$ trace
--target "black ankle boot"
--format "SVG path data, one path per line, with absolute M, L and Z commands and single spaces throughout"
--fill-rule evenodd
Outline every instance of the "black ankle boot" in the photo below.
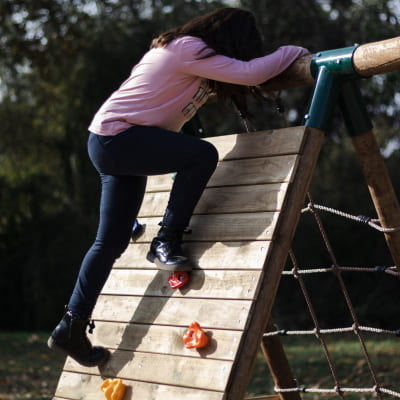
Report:
M 90 328 L 89 333 L 92 333 L 95 324 L 89 322 L 89 318 L 78 318 L 73 316 L 71 312 L 67 311 L 60 322 L 56 327 L 48 340 L 48 346 L 50 349 L 57 350 L 69 356 L 84 366 L 90 367 L 100 365 L 105 363 L 109 357 L 110 354 L 108 350 L 103 347 L 95 346 L 93 347 L 86 335 L 86 329 L 88 325 Z
M 159 269 L 173 271 L 189 271 L 193 268 L 188 258 L 183 252 L 181 247 L 183 231 L 174 231 L 162 226 L 157 235 L 152 241 L 147 257 L 148 260 L 155 263 Z

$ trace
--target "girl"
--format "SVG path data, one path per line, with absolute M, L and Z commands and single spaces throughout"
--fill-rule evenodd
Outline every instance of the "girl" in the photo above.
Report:
M 193 20 L 184 25 L 162 34 L 154 39 L 150 49 L 132 70 L 130 76 L 104 103 L 94 117 L 89 127 L 88 149 L 90 158 L 100 175 L 102 184 L 99 227 L 95 241 L 83 260 L 77 281 L 63 318 L 48 340 L 49 348 L 61 350 L 85 366 L 100 365 L 107 360 L 109 353 L 104 347 L 92 347 L 86 335 L 89 318 L 114 262 L 128 246 L 132 228 L 140 208 L 145 190 L 147 176 L 177 172 L 159 232 L 152 242 L 146 258 L 162 270 L 189 270 L 192 265 L 181 249 L 182 234 L 205 187 L 216 167 L 218 159 L 217 151 L 209 142 L 178 133 L 182 127 L 207 100 L 210 93 L 216 94 L 219 99 L 233 102 L 244 118 L 249 116 L 246 104 L 246 95 L 258 96 L 256 86 L 281 73 L 296 59 L 308 53 L 303 47 L 285 46 L 270 55 L 263 56 L 261 36 L 257 30 L 254 15 L 247 11 L 235 8 L 222 8 Z

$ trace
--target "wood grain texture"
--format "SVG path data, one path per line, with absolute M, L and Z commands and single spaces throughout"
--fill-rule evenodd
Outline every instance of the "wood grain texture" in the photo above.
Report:
M 231 270 L 244 269 L 262 269 L 262 268 L 270 243 L 269 241 L 251 241 L 219 242 L 198 242 L 193 241 L 184 243 L 183 249 L 193 261 L 197 268 L 206 270 L 211 269 L 227 269 Z M 146 260 L 146 255 L 150 246 L 148 242 L 131 244 L 122 255 L 115 263 L 114 268 L 143 269 L 154 269 L 154 264 Z M 185 240 L 191 240 L 191 235 L 185 235 Z
M 194 215 L 190 222 L 190 227 L 193 232 L 185 236 L 184 241 L 231 241 L 264 240 L 271 240 L 278 214 L 273 212 L 256 212 L 254 213 L 238 213 L 210 215 Z M 146 225 L 145 231 L 140 241 L 150 242 L 156 235 L 159 229 L 160 217 L 146 218 L 139 216 L 141 223 Z
M 295 180 L 288 190 L 287 199 L 281 213 L 275 234 L 274 240 L 270 247 L 265 263 L 264 273 L 259 283 L 260 289 L 256 301 L 249 315 L 248 323 L 251 328 L 244 331 L 237 358 L 234 364 L 227 390 L 226 400 L 240 400 L 244 398 L 247 386 L 258 349 L 270 318 L 271 311 L 279 284 L 280 279 L 295 231 L 300 214 L 323 141 L 325 135 L 322 131 L 312 128 L 307 128 L 305 142 Z
M 113 355 L 103 368 L 84 368 L 68 357 L 56 393 L 57 398 L 94 400 L 103 397 L 99 387 L 104 377 L 120 377 L 129 386 L 124 400 L 141 399 L 148 400 L 242 400 L 250 377 L 251 369 L 269 311 L 274 298 L 289 242 L 297 220 L 303 195 L 313 168 L 310 158 L 317 156 L 318 148 L 310 149 L 310 131 L 303 126 L 275 131 L 267 131 L 241 135 L 230 135 L 207 139 L 219 149 L 220 161 L 190 221 L 191 234 L 185 235 L 183 248 L 196 265 L 189 284 L 179 290 L 172 290 L 167 283 L 169 272 L 156 270 L 154 264 L 146 260 L 149 243 L 156 234 L 173 184 L 172 175 L 150 177 L 139 219 L 145 228 L 142 236 L 130 244 L 124 253 L 116 262 L 98 300 L 92 316 L 96 324 L 94 335 L 90 337 L 94 344 L 106 346 Z M 182 338 L 192 321 L 198 321 L 210 339 L 209 345 L 201 350 L 185 349 Z
M 195 209 L 194 214 L 211 214 L 262 211 L 276 211 L 280 209 L 287 189 L 287 183 L 283 182 L 281 183 L 263 184 L 206 188 L 203 195 Z M 162 216 L 165 211 L 169 197 L 169 191 L 164 192 L 149 192 L 145 194 L 142 207 L 140 213 L 140 217 L 145 217 Z
M 117 376 L 123 379 L 134 379 L 139 381 L 162 385 L 175 385 L 179 382 L 179 386 L 190 388 L 202 389 L 218 391 L 223 391 L 230 373 L 231 366 L 232 362 L 223 360 L 206 359 L 198 357 L 184 357 L 169 355 L 150 353 L 142 353 L 127 351 L 117 350 L 111 354 L 109 361 L 100 370 L 102 376 Z M 78 372 L 86 374 L 98 374 L 99 370 L 97 367 L 84 367 L 68 357 L 63 370 L 71 372 Z
M 400 70 L 400 36 L 394 38 L 363 44 L 356 49 L 353 56 L 353 63 L 355 71 L 362 76 L 367 77 L 378 74 L 383 74 Z
M 117 349 L 130 351 L 143 352 L 153 352 L 181 356 L 209 358 L 232 361 L 236 353 L 241 335 L 241 331 L 235 330 L 220 329 L 206 330 L 210 338 L 210 343 L 206 348 L 197 350 L 185 349 L 182 338 L 187 331 L 187 327 L 177 326 L 166 326 L 150 324 L 131 324 L 103 321 L 95 321 L 96 325 L 93 336 L 93 340 L 98 344 L 113 350 Z
M 240 330 L 244 328 L 246 321 L 252 302 L 248 300 L 199 299 L 187 298 L 139 296 L 109 296 L 101 295 L 93 314 L 94 320 L 99 320 L 120 322 L 180 326 L 187 327 L 193 321 L 200 321 L 201 325 L 207 328 L 224 329 L 236 329 Z
M 190 275 L 190 281 L 185 287 L 180 290 L 171 289 L 168 283 L 169 271 L 163 271 L 114 269 L 104 287 L 102 293 L 106 295 L 125 295 L 142 296 L 146 294 L 147 296 L 176 297 L 210 298 L 223 299 L 253 299 L 256 292 L 256 285 L 262 272 L 258 271 L 241 271 L 211 270 L 205 271 L 199 270 L 193 271 Z
M 290 182 L 295 165 L 296 155 L 291 154 L 287 155 L 277 155 L 269 157 L 250 158 L 244 159 L 227 160 L 219 163 L 216 170 L 208 183 L 207 187 L 229 186 L 246 185 L 268 183 Z M 170 191 L 173 183 L 173 174 L 167 174 L 154 177 L 149 177 L 147 187 L 147 192 L 161 192 Z
M 203 390 L 179 387 L 167 385 L 159 385 L 150 383 L 124 379 L 124 383 L 127 387 L 124 399 L 155 400 L 153 399 L 174 400 L 178 399 L 183 400 L 223 400 L 223 392 L 212 392 Z M 62 400 L 66 399 L 73 400 L 99 400 L 105 398 L 100 390 L 100 386 L 103 380 L 100 376 L 82 373 L 66 372 L 61 377 L 59 386 L 56 393 L 57 397 L 54 397 L 53 400 Z

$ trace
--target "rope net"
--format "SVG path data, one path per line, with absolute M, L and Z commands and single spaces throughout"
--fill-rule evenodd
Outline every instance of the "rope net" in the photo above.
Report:
M 388 267 L 376 266 L 367 268 L 342 266 L 338 264 L 327 234 L 318 211 L 325 211 L 364 223 L 382 232 L 389 232 L 400 229 L 399 227 L 382 229 L 376 221 L 365 217 L 357 217 L 326 207 L 315 205 L 310 194 L 308 194 L 309 203 L 303 212 L 311 212 L 316 222 L 321 235 L 331 263 L 330 267 L 322 267 L 300 268 L 292 249 L 289 253 L 292 269 L 283 271 L 283 276 L 292 276 L 298 283 L 306 303 L 307 309 L 312 321 L 314 328 L 310 330 L 290 330 L 280 329 L 276 325 L 274 331 L 265 333 L 264 336 L 313 335 L 319 340 L 328 365 L 333 382 L 333 387 L 324 388 L 320 387 L 309 387 L 299 384 L 295 379 L 293 387 L 275 387 L 275 391 L 285 398 L 284 394 L 293 392 L 337 396 L 343 399 L 350 398 L 356 394 L 358 398 L 364 399 L 367 393 L 377 398 L 382 399 L 390 397 L 395 398 L 400 398 L 400 392 L 384 386 L 381 380 L 381 374 L 376 373 L 363 333 L 371 333 L 379 335 L 389 335 L 400 338 L 400 329 L 395 330 L 383 329 L 377 327 L 365 326 L 360 324 L 353 304 L 342 276 L 343 272 L 361 272 L 387 274 L 395 278 L 400 278 L 400 271 L 394 266 Z M 326 329 L 321 328 L 310 293 L 305 281 L 305 276 L 311 274 L 321 274 L 330 273 L 337 281 L 352 322 L 350 326 Z M 350 333 L 355 335 L 359 344 L 368 372 L 371 383 L 370 387 L 349 387 L 341 382 L 335 362 L 327 343 L 327 335 Z

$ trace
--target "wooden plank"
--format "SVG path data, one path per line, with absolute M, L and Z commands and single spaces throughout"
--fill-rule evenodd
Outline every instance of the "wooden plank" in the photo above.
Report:
M 185 236 L 185 241 L 232 241 L 255 240 L 270 240 L 278 217 L 278 213 L 268 212 L 259 212 L 257 213 L 229 214 L 211 215 L 195 215 L 191 218 L 190 225 L 193 233 Z M 140 218 L 141 223 L 145 224 L 146 228 L 144 233 L 138 241 L 143 242 L 150 242 L 157 233 L 159 229 L 160 217 L 154 217 L 152 218 Z
M 283 155 L 281 156 L 265 157 L 259 158 L 230 160 L 219 163 L 216 170 L 209 181 L 207 187 L 228 186 L 246 185 L 255 184 L 271 183 L 290 182 L 295 167 L 296 155 Z M 147 188 L 147 192 L 170 191 L 173 181 L 170 174 L 166 174 L 148 179 Z
M 164 385 L 159 385 L 151 383 L 134 381 L 130 379 L 124 379 L 123 382 L 127 387 L 124 399 L 153 400 L 157 399 L 162 400 L 223 400 L 223 393 L 219 392 L 212 392 L 199 389 L 192 389 L 188 388 Z M 64 372 L 60 379 L 56 394 L 53 400 L 69 399 L 76 400 L 94 400 L 105 399 L 100 389 L 100 386 L 103 380 L 100 376 L 81 373 L 68 372 Z
M 198 268 L 205 269 L 230 269 L 234 270 L 241 269 L 261 269 L 263 265 L 270 243 L 269 241 L 260 241 L 210 242 L 191 242 L 183 244 L 183 249 Z M 115 263 L 114 268 L 147 269 L 154 269 L 154 264 L 147 261 L 146 257 L 149 247 L 149 243 L 132 243 L 122 255 Z M 185 235 L 184 239 L 191 239 L 191 235 Z
M 280 210 L 287 188 L 288 183 L 277 183 L 275 184 L 267 184 L 210 188 L 206 188 L 193 214 L 204 214 L 246 212 L 269 211 Z M 143 204 L 140 211 L 140 217 L 145 217 L 162 216 L 165 211 L 169 197 L 169 192 L 147 192 L 144 197 Z
M 110 296 L 100 295 L 96 306 L 93 313 L 93 319 L 106 321 L 131 322 L 137 323 L 182 326 L 187 327 L 192 321 L 199 321 L 204 328 L 211 329 L 233 329 L 240 330 L 244 328 L 246 321 L 252 302 L 248 300 L 230 300 L 157 297 L 146 296 L 142 297 L 128 296 Z
M 117 376 L 123 379 L 134 379 L 139 381 L 166 385 L 183 386 L 183 387 L 204 389 L 216 391 L 223 391 L 230 374 L 232 362 L 223 360 L 205 359 L 198 357 L 184 357 L 160 354 L 145 353 L 117 350 L 111 354 L 110 358 L 106 365 L 100 369 L 101 376 Z M 84 367 L 68 357 L 64 369 L 65 371 L 82 373 L 87 374 L 99 374 L 99 368 L 95 367 Z
M 161 175 L 149 176 L 147 180 L 146 192 L 171 191 L 169 190 L 171 189 L 173 182 L 174 174 L 163 174 L 165 175 Z
M 296 176 L 289 190 L 288 197 L 281 212 L 274 241 L 270 247 L 265 264 L 265 271 L 260 282 L 260 290 L 256 301 L 247 322 L 250 328 L 244 332 L 237 358 L 235 362 L 227 389 L 226 400 L 240 400 L 244 397 L 262 337 L 268 323 L 278 287 L 281 275 L 294 234 L 304 201 L 324 138 L 324 132 L 316 129 L 307 127 L 306 132 L 306 141 L 303 149 L 302 160 L 297 171 Z
M 187 327 L 164 326 L 143 324 L 131 324 L 101 321 L 96 321 L 96 328 L 93 333 L 93 342 L 113 350 L 118 349 L 123 350 L 143 352 L 155 352 L 165 354 L 218 359 L 232 361 L 236 354 L 241 335 L 241 331 L 223 330 L 217 329 L 209 330 L 205 330 L 210 339 L 210 341 L 206 348 L 200 349 L 196 351 L 184 347 L 182 339 L 187 330 Z
M 171 289 L 168 282 L 170 272 L 166 271 L 135 270 L 121 269 L 113 269 L 102 291 L 106 295 L 129 295 L 142 296 L 146 294 L 148 296 L 182 297 L 232 299 L 253 299 L 256 292 L 256 286 L 261 273 L 260 271 L 238 271 L 210 270 L 206 271 L 198 270 L 191 272 L 190 277 L 190 282 L 181 289 L 177 290 Z
M 248 134 L 244 133 L 238 134 L 213 137 L 204 139 L 216 145 L 218 151 L 220 160 L 226 160 L 242 158 L 259 157 L 272 156 L 284 154 L 294 154 L 300 151 L 305 128 L 304 126 L 298 126 L 275 130 L 252 132 Z
M 282 156 L 278 156 L 249 159 L 227 161 L 220 163 L 208 183 L 207 187 L 249 184 L 276 183 L 281 182 L 290 182 L 295 168 L 297 158 L 296 155 L 286 155 Z

